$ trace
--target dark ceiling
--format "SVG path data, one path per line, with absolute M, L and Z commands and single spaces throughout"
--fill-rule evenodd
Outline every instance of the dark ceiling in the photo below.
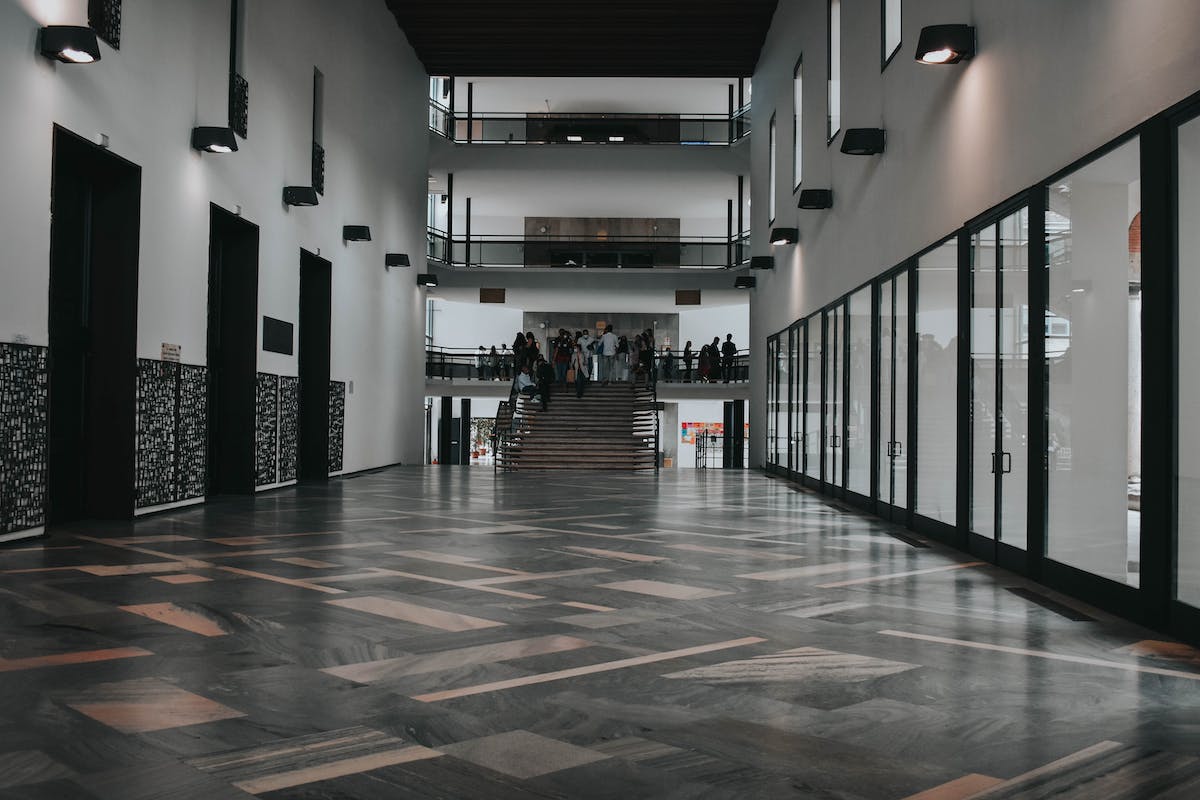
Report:
M 752 74 L 778 0 L 418 0 L 385 0 L 430 75 L 573 77 L 744 77 Z

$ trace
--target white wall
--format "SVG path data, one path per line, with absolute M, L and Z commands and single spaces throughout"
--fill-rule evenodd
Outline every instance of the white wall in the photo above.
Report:
M 436 147 L 432 155 L 432 170 L 442 187 L 447 173 L 454 173 L 453 222 L 456 237 L 465 234 L 466 197 L 472 200 L 472 234 L 523 235 L 525 216 L 580 217 L 657 217 L 680 218 L 682 236 L 726 236 L 728 218 L 727 202 L 737 198 L 737 176 L 749 174 L 749 151 L 744 147 L 557 145 L 544 147 Z
M 698 352 L 701 346 L 710 342 L 714 336 L 718 336 L 723 344 L 727 334 L 733 333 L 733 341 L 740 348 L 748 348 L 750 343 L 750 310 L 748 302 L 740 305 L 718 306 L 690 311 L 680 311 L 680 337 L 675 349 L 682 349 L 688 340 L 693 341 L 693 350 Z
M 601 112 L 685 114 L 728 114 L 728 86 L 737 84 L 735 80 L 698 78 L 535 78 L 493 77 L 459 77 L 456 82 L 455 103 L 458 111 L 466 113 L 468 82 L 474 85 L 474 110 L 480 112 L 547 112 L 547 101 L 551 112 L 558 113 Z
M 888 152 L 879 158 L 840 155 L 840 138 L 826 147 L 826 3 L 780 3 L 754 76 L 753 118 L 761 123 L 777 111 L 779 143 L 778 225 L 797 225 L 801 234 L 800 246 L 775 248 L 776 270 L 758 275 L 758 288 L 752 291 L 752 345 L 763 356 L 754 360 L 751 429 L 765 430 L 765 337 L 953 232 L 967 220 L 1078 159 L 1156 113 L 1200 89 L 1200 3 L 1183 0 L 1005 0 L 906 0 L 900 52 L 882 74 L 879 67 L 880 18 L 878 0 L 842 0 L 843 127 L 885 127 Z M 920 27 L 949 21 L 976 25 L 980 50 L 976 59 L 957 66 L 931 67 L 917 64 L 912 57 Z M 791 190 L 792 73 L 802 53 L 806 67 L 803 118 L 804 188 L 833 188 L 835 204 L 831 211 L 797 211 Z M 755 254 L 768 254 L 767 138 L 756 132 L 752 142 Z M 754 434 L 751 462 L 763 464 L 763 442 Z
M 201 156 L 189 147 L 192 126 L 225 124 L 230 5 L 220 0 L 124 0 L 121 51 L 102 46 L 103 60 L 91 66 L 58 65 L 36 55 L 38 28 L 47 24 L 85 24 L 87 0 L 0 0 L 0 140 L 5 141 L 0 168 L 5 192 L 0 204 L 0 238 L 6 245 L 0 271 L 0 338 L 26 337 L 35 344 L 47 344 L 52 125 L 57 124 L 90 139 L 107 133 L 113 153 L 142 166 L 138 356 L 158 358 L 161 342 L 179 343 L 185 363 L 204 364 L 206 347 L 209 204 L 242 209 L 242 216 L 260 227 L 259 314 L 297 321 L 299 249 L 318 251 L 333 262 L 332 377 L 356 382 L 347 404 L 345 470 L 420 459 L 421 431 L 410 422 L 420 411 L 424 305 L 410 271 L 383 271 L 383 252 L 423 253 L 428 139 L 425 109 L 427 81 L 421 66 L 382 1 L 352 0 L 334 5 L 314 0 L 256 0 L 247 6 L 244 71 L 250 85 L 249 138 L 233 156 Z M 284 184 L 309 184 L 313 66 L 325 73 L 326 193 L 319 208 L 286 210 L 279 197 Z M 258 369 L 295 375 L 297 358 L 259 352 Z M 375 241 L 347 246 L 340 241 L 342 224 L 370 224 Z
M 512 343 L 518 330 L 523 330 L 523 309 L 507 305 L 452 302 L 438 299 L 434 301 L 433 320 L 433 344 L 439 347 L 476 349 L 481 345 L 488 347 Z

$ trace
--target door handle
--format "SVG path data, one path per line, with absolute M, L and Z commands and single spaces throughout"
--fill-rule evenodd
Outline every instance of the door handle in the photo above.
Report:
M 1002 469 L 1003 473 L 1007 474 L 1012 472 L 1012 455 L 1008 452 L 1001 453 L 1004 465 Z
M 991 467 L 990 471 L 993 475 L 997 473 L 997 453 L 992 451 L 991 456 Z

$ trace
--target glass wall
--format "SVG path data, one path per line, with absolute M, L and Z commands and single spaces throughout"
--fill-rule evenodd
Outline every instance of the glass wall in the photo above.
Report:
M 1178 133 L 1178 244 L 1179 368 L 1178 372 L 1179 392 L 1178 413 L 1179 435 L 1178 492 L 1177 599 L 1200 608 L 1200 318 L 1192 311 L 1200 305 L 1200 118 L 1180 126 Z
M 849 351 L 846 367 L 848 383 L 846 402 L 846 439 L 845 456 L 847 464 L 847 490 L 869 497 L 871 493 L 871 458 L 873 433 L 871 399 L 872 333 L 872 289 L 868 286 L 850 296 L 847 308 L 849 331 L 848 337 Z
M 958 341 L 958 293 L 957 240 L 951 239 L 918 259 L 916 289 L 917 371 L 916 514 L 949 524 L 956 522 L 957 363 Z
M 879 384 L 880 433 L 879 438 L 879 498 L 883 503 L 900 508 L 907 508 L 908 407 L 908 351 L 911 322 L 909 312 L 908 272 L 904 271 L 880 283 L 879 332 L 880 365 Z
M 841 130 L 841 49 L 840 0 L 829 0 L 828 9 L 828 86 L 827 103 L 828 111 L 827 138 L 831 141 Z
M 1048 399 L 1048 557 L 1081 570 L 1135 586 L 1139 584 L 1141 461 L 1141 219 L 1139 141 L 1134 139 L 1050 186 L 1047 201 L 1046 229 L 1049 260 L 1046 329 L 1054 335 L 1047 343 Z
M 804 452 L 805 456 L 804 475 L 816 479 L 821 479 L 822 419 L 822 360 L 824 345 L 824 334 L 821 314 L 819 313 L 807 319 L 808 337 L 806 355 L 806 384 L 804 414 Z
M 843 420 L 844 353 L 845 341 L 844 329 L 845 315 L 845 303 L 840 303 L 825 311 L 826 340 L 827 344 L 825 355 L 825 401 L 824 428 L 825 450 L 823 480 L 834 487 L 843 487 Z
M 778 364 L 779 338 L 768 339 L 767 348 L 767 441 L 766 460 L 769 465 L 779 465 L 780 461 L 777 446 L 777 434 L 779 418 L 781 412 L 778 394 Z
M 803 79 L 803 61 L 802 57 L 797 62 L 794 73 L 793 92 L 793 187 L 798 188 L 802 181 L 802 145 Z
M 787 388 L 789 400 L 789 426 L 788 469 L 794 474 L 802 471 L 802 433 L 803 427 L 801 393 L 803 389 L 803 363 L 801 359 L 803 344 L 803 323 L 798 323 L 789 329 L 790 340 L 789 353 L 789 384 Z M 781 393 L 785 390 L 781 387 Z

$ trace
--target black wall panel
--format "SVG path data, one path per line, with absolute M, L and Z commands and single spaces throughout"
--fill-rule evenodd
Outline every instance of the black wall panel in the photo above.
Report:
M 28 345 L 0 343 L 0 534 L 40 527 L 46 520 L 48 371 L 47 364 L 47 348 Z

